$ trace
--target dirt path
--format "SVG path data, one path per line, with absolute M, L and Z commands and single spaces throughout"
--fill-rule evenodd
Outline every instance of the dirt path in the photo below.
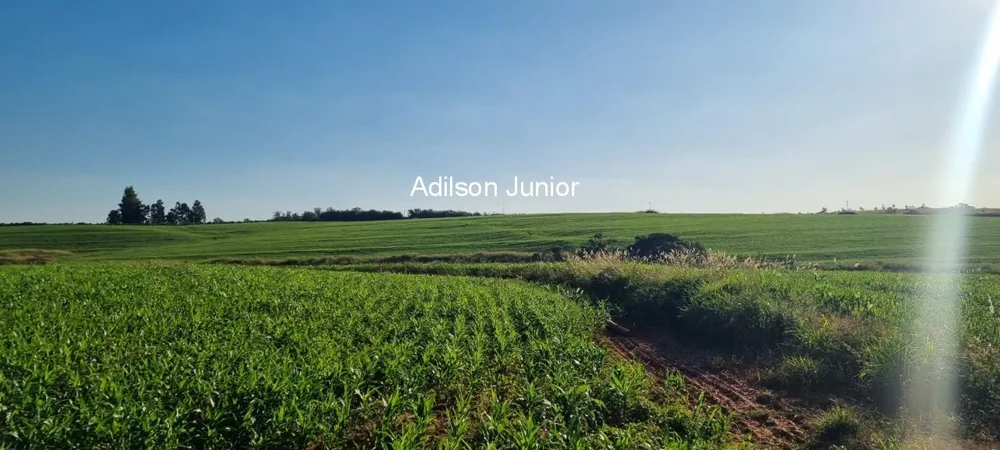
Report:
M 668 371 L 675 370 L 683 374 L 693 401 L 704 391 L 707 402 L 720 406 L 732 413 L 736 431 L 744 435 L 751 434 L 754 443 L 766 448 L 784 449 L 800 447 L 806 438 L 806 424 L 822 415 L 822 411 L 819 407 L 806 404 L 798 399 L 775 395 L 770 391 L 757 385 L 752 369 L 741 368 L 731 364 L 721 364 L 718 356 L 683 345 L 668 336 L 647 334 L 624 336 L 609 332 L 603 339 L 606 346 L 621 357 L 642 362 L 653 377 L 662 380 Z

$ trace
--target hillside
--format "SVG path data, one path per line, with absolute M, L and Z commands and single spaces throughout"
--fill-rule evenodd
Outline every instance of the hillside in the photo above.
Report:
M 149 226 L 64 225 L 0 227 L 0 251 L 22 249 L 66 250 L 74 253 L 76 260 L 169 259 L 202 260 L 224 257 L 257 257 L 270 259 L 340 255 L 376 256 L 383 255 L 436 255 L 496 251 L 532 252 L 545 251 L 557 245 L 578 245 L 597 232 L 627 242 L 637 235 L 661 231 L 698 241 L 711 248 L 741 255 L 764 255 L 780 257 L 795 254 L 799 261 L 844 263 L 880 261 L 898 263 L 915 262 L 921 256 L 931 218 L 922 216 L 864 215 L 714 215 L 611 213 L 599 214 L 510 215 L 502 216 L 347 223 L 321 222 L 224 224 L 181 227 Z M 969 238 L 969 261 L 974 264 L 1000 264 L 1000 219 L 973 216 Z

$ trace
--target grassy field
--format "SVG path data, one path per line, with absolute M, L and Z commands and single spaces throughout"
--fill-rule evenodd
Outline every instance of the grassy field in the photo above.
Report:
M 557 245 L 579 245 L 597 232 L 629 243 L 637 235 L 660 231 L 700 242 L 711 248 L 735 254 L 783 257 L 795 254 L 800 261 L 829 263 L 835 258 L 842 263 L 865 262 L 912 263 L 923 256 L 930 216 L 853 215 L 688 215 L 631 213 L 627 214 L 587 214 L 521 215 L 354 223 L 261 223 L 210 225 L 189 227 L 107 226 L 96 225 L 0 227 L 0 250 L 38 249 L 71 251 L 81 260 L 118 260 L 155 258 L 197 260 L 220 258 L 263 258 L 272 259 L 342 255 L 375 256 L 408 254 L 417 255 L 438 255 L 493 251 L 534 252 L 546 251 Z M 971 217 L 968 262 L 979 265 L 1000 264 L 1000 218 Z
M 729 417 L 717 408 L 690 403 L 680 384 L 647 378 L 642 366 L 617 360 L 591 339 L 603 323 L 603 313 L 593 306 L 540 287 L 514 281 L 410 275 L 339 273 L 311 270 L 180 265 L 9 266 L 0 271 L 0 447 L 5 448 L 457 448 L 700 448 L 730 448 Z
M 352 223 L 254 223 L 178 227 L 126 226 L 0 226 L 0 276 L 0 441 L 0 448 L 48 447 L 109 448 L 339 448 L 508 447 L 531 448 L 716 448 L 734 445 L 733 431 L 771 440 L 778 447 L 900 448 L 898 438 L 927 424 L 900 419 L 904 386 L 924 386 L 941 377 L 953 377 L 962 394 L 956 416 L 963 437 L 989 442 L 1000 434 L 1000 326 L 1000 275 L 974 274 L 962 280 L 956 373 L 943 372 L 931 356 L 934 343 L 915 337 L 915 301 L 924 275 L 882 272 L 804 270 L 773 264 L 687 266 L 639 263 L 608 256 L 564 262 L 392 264 L 373 262 L 302 269 L 191 264 L 228 258 L 277 260 L 335 256 L 457 255 L 481 252 L 543 252 L 555 246 L 578 246 L 598 232 L 629 244 L 635 235 L 664 231 L 734 255 L 796 256 L 800 262 L 919 263 L 931 218 L 925 216 L 839 215 L 681 215 L 632 213 L 503 216 Z M 1000 266 L 1000 218 L 975 217 L 968 240 L 969 263 Z M 645 359 L 628 352 L 658 345 L 666 335 L 668 354 L 708 351 L 738 367 L 721 382 L 713 358 L 674 364 Z M 599 331 L 608 314 L 636 333 L 614 343 Z M 686 381 L 719 397 L 704 404 L 696 392 L 676 388 Z M 771 398 L 773 390 L 782 400 L 775 404 L 746 399 Z M 726 414 L 716 407 L 736 392 Z M 36 267 L 26 265 L 49 261 L 70 262 Z

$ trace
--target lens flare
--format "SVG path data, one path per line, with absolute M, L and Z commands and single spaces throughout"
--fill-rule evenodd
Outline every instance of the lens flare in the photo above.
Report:
M 937 436 L 952 435 L 958 396 L 957 371 L 955 358 L 960 330 L 961 272 L 963 268 L 968 215 L 957 209 L 934 217 L 929 238 L 928 257 L 931 268 L 925 276 L 919 292 L 907 373 L 903 376 L 908 419 L 920 429 Z M 1000 0 L 996 0 L 987 22 L 987 28 L 967 90 L 954 124 L 952 137 L 945 150 L 948 163 L 944 186 L 937 200 L 942 207 L 967 202 L 972 191 L 977 158 L 980 152 L 995 78 L 1000 62 Z

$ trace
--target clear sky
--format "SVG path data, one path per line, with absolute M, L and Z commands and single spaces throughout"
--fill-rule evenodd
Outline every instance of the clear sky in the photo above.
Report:
M 210 219 L 268 218 L 273 210 L 303 210 L 318 206 L 406 209 L 414 207 L 516 212 L 567 211 L 630 211 L 652 207 L 665 212 L 794 212 L 853 206 L 931 203 L 938 188 L 947 139 L 980 44 L 990 2 L 983 0 L 729 0 L 355 1 L 100 1 L 0 2 L 0 221 L 102 221 L 127 185 L 134 185 L 144 201 L 203 201 Z M 575 198 L 410 198 L 410 190 L 417 175 L 508 183 L 512 177 L 580 181 Z M 988 131 L 975 194 L 967 201 L 978 206 L 1000 206 L 1000 160 L 1000 133 Z

